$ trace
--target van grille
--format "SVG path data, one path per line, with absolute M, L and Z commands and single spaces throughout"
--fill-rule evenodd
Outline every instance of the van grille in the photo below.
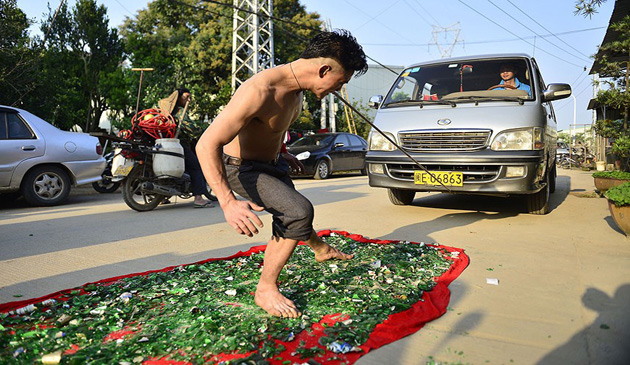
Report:
M 404 149 L 417 152 L 421 151 L 444 150 L 452 150 L 467 151 L 480 149 L 487 146 L 491 131 L 489 130 L 454 130 L 448 131 L 441 130 L 439 131 L 425 131 L 399 132 L 399 138 Z
M 483 183 L 492 181 L 497 178 L 501 167 L 500 165 L 455 165 L 437 164 L 433 165 L 429 164 L 422 164 L 428 171 L 439 171 L 462 172 L 464 179 L 464 183 Z M 391 163 L 386 165 L 388 174 L 392 177 L 399 180 L 414 181 L 414 172 L 421 169 L 418 166 L 412 163 Z

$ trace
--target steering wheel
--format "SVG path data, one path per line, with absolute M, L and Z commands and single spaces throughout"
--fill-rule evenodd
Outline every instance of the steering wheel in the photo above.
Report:
M 498 84 L 493 86 L 492 86 L 486 90 L 492 90 L 497 88 L 501 88 L 512 89 L 514 90 L 518 88 L 514 86 L 509 84 Z

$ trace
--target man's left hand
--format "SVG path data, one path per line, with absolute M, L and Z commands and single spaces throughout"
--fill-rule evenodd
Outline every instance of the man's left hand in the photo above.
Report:
M 290 172 L 296 174 L 302 174 L 305 172 L 305 168 L 301 161 L 299 160 L 293 155 L 287 152 L 282 152 L 282 156 L 289 165 L 290 169 Z

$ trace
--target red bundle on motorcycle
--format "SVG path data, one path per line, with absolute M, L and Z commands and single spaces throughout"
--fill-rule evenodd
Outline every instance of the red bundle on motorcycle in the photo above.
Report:
M 175 132 L 177 126 L 171 114 L 165 113 L 158 109 L 147 109 L 139 112 L 131 119 L 132 125 L 131 130 L 124 130 L 119 132 L 119 136 L 130 140 L 140 140 L 154 142 L 155 139 L 164 138 L 174 138 Z

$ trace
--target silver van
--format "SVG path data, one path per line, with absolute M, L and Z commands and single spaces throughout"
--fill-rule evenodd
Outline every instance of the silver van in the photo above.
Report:
M 502 54 L 444 59 L 412 65 L 401 73 L 385 98 L 379 95 L 370 98 L 370 106 L 378 109 L 374 123 L 379 128 L 431 173 L 427 173 L 373 128 L 369 136 L 366 160 L 370 186 L 387 188 L 391 203 L 398 205 L 412 204 L 416 192 L 446 192 L 503 196 L 523 195 L 526 199 L 528 213 L 545 215 L 549 210 L 549 194 L 554 192 L 556 180 L 555 157 L 556 153 L 557 123 L 551 101 L 571 96 L 571 87 L 567 84 L 545 84 L 535 59 L 525 54 Z

